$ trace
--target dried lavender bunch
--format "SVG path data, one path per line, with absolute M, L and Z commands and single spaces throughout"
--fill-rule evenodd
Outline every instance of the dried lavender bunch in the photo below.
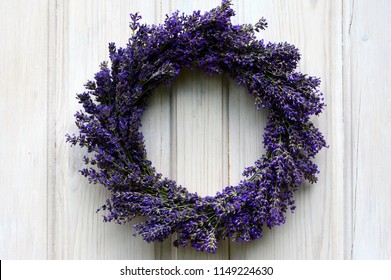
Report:
M 324 107 L 322 95 L 318 88 L 321 80 L 295 71 L 300 57 L 298 49 L 287 43 L 268 43 L 256 39 L 255 33 L 268 27 L 266 21 L 262 19 L 254 25 L 233 25 L 230 18 L 234 16 L 230 1 L 224 0 L 220 6 L 204 14 L 197 11 L 190 15 L 174 13 L 166 18 L 164 24 L 152 25 L 140 24 L 141 16 L 132 13 L 130 27 L 135 32 L 125 48 L 117 48 L 113 42 L 109 44 L 110 64 L 103 62 L 93 81 L 88 81 L 85 86 L 87 91 L 76 96 L 84 108 L 75 114 L 79 135 L 67 135 L 67 142 L 87 148 L 88 155 L 84 157 L 86 167 L 80 171 L 92 183 L 102 184 L 111 191 L 111 197 L 102 208 L 107 213 L 103 220 L 125 223 L 138 216 L 145 216 L 145 220 L 135 225 L 136 231 L 147 241 L 163 241 L 173 233 L 178 233 L 174 246 L 185 246 L 190 245 L 200 251 L 215 253 L 219 241 L 229 237 L 235 240 L 248 242 L 261 237 L 264 225 L 270 228 L 285 223 L 287 209 L 294 210 L 294 193 L 305 179 L 314 184 L 319 169 L 313 162 L 313 158 L 326 143 L 321 133 L 310 120 L 310 116 L 320 114 Z M 270 112 L 264 135 L 265 154 L 242 173 L 246 177 L 236 186 L 228 186 L 214 196 L 201 197 L 157 173 L 147 157 L 143 136 L 140 131 L 142 114 L 146 107 L 148 98 L 156 87 L 164 83 L 170 83 L 185 67 L 213 74 L 227 74 L 252 95 L 258 109 L 268 108 Z

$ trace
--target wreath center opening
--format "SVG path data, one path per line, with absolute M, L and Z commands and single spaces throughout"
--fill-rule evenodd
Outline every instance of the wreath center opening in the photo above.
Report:
M 148 156 L 156 170 L 164 176 L 174 179 L 177 183 L 202 196 L 211 196 L 229 185 L 237 185 L 243 177 L 241 173 L 265 152 L 261 138 L 267 119 L 266 110 L 258 111 L 254 104 L 254 100 L 247 91 L 226 76 L 220 75 L 211 76 L 199 71 L 184 69 L 170 86 L 164 85 L 154 90 L 148 101 L 148 106 L 142 117 L 142 131 Z

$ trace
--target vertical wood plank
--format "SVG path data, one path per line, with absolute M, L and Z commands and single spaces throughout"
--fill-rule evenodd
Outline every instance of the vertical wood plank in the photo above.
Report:
M 178 184 L 188 187 L 190 191 L 195 192 L 202 196 L 214 195 L 216 191 L 221 190 L 223 179 L 223 164 L 224 152 L 222 149 L 223 144 L 222 95 L 222 82 L 221 77 L 217 76 L 210 77 L 202 73 L 184 70 L 174 86 L 174 94 L 176 94 L 177 104 L 177 117 L 176 122 L 177 140 L 177 180 Z
M 343 151 L 343 127 L 337 122 L 341 122 L 342 99 L 339 97 L 341 89 L 341 55 L 339 49 L 341 45 L 341 7 L 338 1 L 281 1 L 257 1 L 250 9 L 243 1 L 234 1 L 238 19 L 241 23 L 248 22 L 255 23 L 262 15 L 268 20 L 269 29 L 258 35 L 268 41 L 280 42 L 287 41 L 300 49 L 302 56 L 300 71 L 322 77 L 322 90 L 326 95 L 326 101 L 332 109 L 326 108 L 325 113 L 319 118 L 314 118 L 314 122 L 321 129 L 332 149 L 321 151 L 315 160 L 320 168 L 319 182 L 312 186 L 305 183 L 295 195 L 297 208 L 294 215 L 288 214 L 287 221 L 281 228 L 265 229 L 264 237 L 250 244 L 231 244 L 231 259 L 322 259 L 341 258 L 343 248 L 341 231 L 343 223 L 342 207 L 343 193 L 342 189 L 343 171 L 342 159 Z M 254 155 L 259 155 L 260 151 L 259 143 L 252 143 L 250 139 L 243 137 L 241 141 L 231 142 L 232 136 L 230 140 L 230 158 L 238 160 L 239 164 L 230 163 L 231 168 L 230 174 L 238 174 L 242 171 L 244 163 L 249 163 L 254 160 Z M 244 119 L 249 119 L 247 129 L 256 133 L 259 140 L 259 125 L 265 123 L 264 117 L 260 117 L 255 114 L 255 109 L 241 110 L 237 117 L 232 116 L 232 107 L 241 105 L 230 104 L 230 135 L 240 135 L 244 133 L 238 123 L 242 124 Z
M 141 130 L 144 136 L 148 158 L 152 163 L 158 173 L 161 173 L 165 177 L 171 177 L 172 155 L 171 157 L 172 145 L 171 134 L 172 113 L 170 109 L 171 107 L 171 88 L 168 86 L 161 86 L 153 92 L 153 94 L 148 102 L 148 106 L 142 117 L 142 126 Z M 159 243 L 155 243 L 156 250 L 155 255 L 155 259 L 172 259 L 172 242 L 170 238 L 161 244 Z
M 246 167 L 252 166 L 257 159 L 265 152 L 262 144 L 262 136 L 267 119 L 267 111 L 257 111 L 254 100 L 247 91 L 247 90 L 237 85 L 235 81 L 229 81 L 229 115 L 228 119 L 229 133 L 229 185 L 236 186 L 243 178 L 242 173 Z M 230 258 L 235 259 L 240 258 L 247 259 L 244 254 L 251 245 L 245 245 L 230 241 Z
M 0 139 L 0 203 L 1 207 L 0 220 L 0 259 L 47 259 L 47 128 L 48 69 L 47 49 L 48 45 L 48 0 L 39 1 L 0 1 L 0 9 L 2 13 L 0 20 L 0 36 L 1 40 L 0 51 L 0 125 L 2 132 Z
M 223 142 L 227 140 L 223 127 L 223 96 L 222 77 L 218 76 L 208 76 L 202 73 L 183 70 L 183 73 L 176 81 L 173 88 L 173 93 L 176 97 L 176 121 L 175 125 L 176 133 L 176 177 L 177 183 L 186 187 L 192 192 L 196 192 L 202 196 L 212 196 L 224 186 L 227 185 L 227 178 L 223 178 L 224 174 L 225 161 L 227 160 L 226 153 L 223 149 Z M 219 244 L 218 252 L 214 255 L 208 255 L 194 250 L 194 248 L 178 248 L 178 259 L 206 259 L 215 258 L 222 259 L 227 257 L 227 246 L 225 241 Z
M 151 161 L 157 172 L 162 174 L 165 177 L 172 177 L 173 154 L 172 152 L 173 142 L 172 127 L 171 127 L 173 115 L 172 108 L 171 87 L 167 85 L 163 85 L 154 90 L 148 102 L 148 106 L 142 117 L 142 126 L 141 130 L 144 136 L 147 153 L 148 157 Z M 155 1 L 154 8 L 154 20 L 145 22 L 149 24 L 154 23 L 158 24 L 164 22 L 165 15 L 171 13 L 171 5 L 170 1 Z M 162 243 L 155 243 L 155 259 L 172 259 L 173 255 L 175 255 L 175 250 L 172 246 L 173 240 L 170 238 Z M 147 18 L 150 12 L 145 11 Z M 145 18 L 144 14 L 140 15 Z
M 389 157 L 391 149 L 388 143 L 391 135 L 390 115 L 391 101 L 389 90 L 391 84 L 389 73 L 391 69 L 391 30 L 391 3 L 387 0 L 372 2 L 357 0 L 345 1 L 344 18 L 344 91 L 345 95 L 344 116 L 349 126 L 345 131 L 346 135 L 346 153 L 345 160 L 348 164 L 346 202 L 350 220 L 348 226 L 346 248 L 345 254 L 346 258 L 359 259 L 389 259 L 391 255 L 391 215 L 388 209 L 391 196 L 391 186 L 389 173 L 391 168 Z
M 224 94 L 223 78 L 218 76 L 209 77 L 199 72 L 185 71 L 175 81 L 173 87 L 173 98 L 175 109 L 173 108 L 176 118 L 171 125 L 175 136 L 175 147 L 171 150 L 175 159 L 173 177 L 178 183 L 203 196 L 214 194 L 228 184 L 227 169 L 228 164 L 227 160 L 228 138 L 226 126 L 227 110 L 227 98 Z M 228 259 L 228 242 L 224 241 L 219 244 L 217 253 L 212 255 L 196 251 L 191 247 L 179 248 L 175 257 L 179 259 Z M 172 9 L 189 14 L 196 10 L 206 11 L 218 6 L 222 2 L 217 0 L 203 1 L 181 1 L 171 0 Z
M 56 222 L 51 230 L 53 237 L 52 257 L 59 259 L 150 259 L 155 257 L 155 251 L 154 244 L 148 244 L 142 241 L 141 237 L 132 237 L 133 230 L 130 224 L 120 226 L 113 223 L 103 223 L 101 214 L 96 214 L 95 210 L 101 206 L 110 195 L 101 186 L 89 185 L 86 179 L 76 172 L 82 167 L 82 154 L 86 152 L 71 147 L 65 142 L 64 134 L 76 132 L 73 115 L 80 108 L 75 97 L 76 93 L 83 91 L 83 85 L 87 79 L 92 79 L 94 73 L 98 71 L 99 63 L 108 59 L 107 43 L 114 41 L 119 46 L 124 46 L 131 33 L 128 26 L 129 20 L 129 13 L 139 11 L 143 16 L 143 21 L 154 22 L 155 18 L 154 9 L 157 5 L 157 1 L 86 1 L 64 0 L 59 3 L 57 25 L 57 88 L 55 104 L 56 133 L 55 178 L 55 208 L 51 218 Z

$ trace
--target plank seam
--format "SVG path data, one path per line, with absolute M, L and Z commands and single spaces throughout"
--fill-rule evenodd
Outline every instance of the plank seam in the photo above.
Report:
M 46 251 L 47 259 L 51 259 L 54 255 L 53 250 L 53 232 L 53 225 L 54 199 L 55 193 L 52 187 L 55 185 L 55 168 L 56 156 L 55 152 L 56 144 L 56 122 L 53 116 L 53 106 L 55 98 L 56 82 L 56 74 L 55 72 L 57 64 L 56 52 L 57 44 L 57 8 L 58 0 L 55 1 L 47 0 L 47 28 L 48 32 L 47 45 L 47 109 L 46 107 L 47 115 L 47 153 L 46 192 L 47 196 L 46 205 L 47 208 L 46 213 L 46 239 L 47 237 Z

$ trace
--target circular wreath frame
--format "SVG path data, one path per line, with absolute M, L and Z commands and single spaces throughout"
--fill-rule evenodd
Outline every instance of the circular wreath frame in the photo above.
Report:
M 197 11 L 190 15 L 174 13 L 166 18 L 164 24 L 150 26 L 139 22 L 141 16 L 132 13 L 130 27 L 134 32 L 126 47 L 117 49 L 114 43 L 109 44 L 111 66 L 106 62 L 102 63 L 99 72 L 95 74 L 94 81 L 88 81 L 85 86 L 87 91 L 76 96 L 84 109 L 75 113 L 79 134 L 67 135 L 67 142 L 87 148 L 88 155 L 84 156 L 86 167 L 81 170 L 81 174 L 89 178 L 90 183 L 103 184 L 111 193 L 111 197 L 101 209 L 107 211 L 104 220 L 125 223 L 140 215 L 147 218 L 135 225 L 136 230 L 147 242 L 164 240 L 174 233 L 178 233 L 174 246 L 190 245 L 200 251 L 215 253 L 218 242 L 228 237 L 234 240 L 247 242 L 262 237 L 262 228 L 280 225 L 285 222 L 287 209 L 294 210 L 294 192 L 305 179 L 312 183 L 317 181 L 318 167 L 311 161 L 326 143 L 321 133 L 311 122 L 310 117 L 321 113 L 324 107 L 322 94 L 318 89 L 321 80 L 295 71 L 300 57 L 298 49 L 287 43 L 266 43 L 256 38 L 255 33 L 266 28 L 267 24 L 263 18 L 256 24 L 233 25 L 230 18 L 234 15 L 230 1 L 225 0 L 216 8 L 204 14 Z M 227 74 L 241 86 L 245 87 L 254 98 L 257 109 L 268 108 L 270 112 L 263 137 L 266 153 L 243 172 L 244 178 L 237 186 L 228 186 L 214 196 L 202 197 L 156 172 L 148 158 L 140 128 L 142 114 L 146 107 L 148 98 L 156 87 L 164 83 L 170 83 L 185 68 L 196 69 L 211 74 Z

